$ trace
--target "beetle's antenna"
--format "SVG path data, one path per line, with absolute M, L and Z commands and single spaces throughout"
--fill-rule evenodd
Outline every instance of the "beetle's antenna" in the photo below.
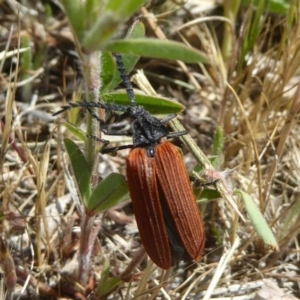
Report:
M 136 106 L 136 102 L 133 88 L 126 70 L 125 67 L 123 59 L 121 55 L 116 53 L 113 53 L 114 57 L 115 57 L 118 69 L 124 85 L 128 96 L 130 100 L 131 104 L 131 106 Z

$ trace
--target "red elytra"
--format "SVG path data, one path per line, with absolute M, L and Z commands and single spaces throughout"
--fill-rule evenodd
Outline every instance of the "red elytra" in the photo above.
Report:
M 155 146 L 155 156 L 149 157 L 145 148 L 135 148 L 131 150 L 127 158 L 127 177 L 134 211 L 141 239 L 147 253 L 153 262 L 163 269 L 168 269 L 173 265 L 176 260 L 199 260 L 203 253 L 205 242 L 205 231 L 203 223 L 190 182 L 190 180 L 181 155 L 176 147 L 169 142 L 164 141 Z

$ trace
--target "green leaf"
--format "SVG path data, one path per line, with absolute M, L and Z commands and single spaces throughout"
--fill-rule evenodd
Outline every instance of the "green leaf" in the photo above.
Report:
M 115 61 L 113 61 L 114 65 L 114 73 L 109 83 L 105 86 L 103 86 L 102 93 L 113 90 L 114 88 L 122 82 L 119 71 L 117 69 Z M 130 73 L 136 64 L 140 57 L 139 56 L 129 55 L 122 55 L 123 60 L 126 72 L 128 74 Z
M 218 156 L 222 155 L 224 143 L 223 130 L 222 131 L 221 127 L 217 127 L 217 130 L 215 135 L 213 147 L 213 151 L 212 152 L 214 156 Z
M 99 298 L 103 299 L 113 291 L 123 282 L 119 277 L 109 278 L 111 272 L 110 267 L 109 261 L 106 259 L 105 258 L 102 268 L 103 268 L 102 271 L 101 278 L 97 289 L 96 294 Z
M 122 80 L 116 66 L 116 63 L 112 55 L 107 53 L 103 55 L 102 64 L 102 69 L 105 76 L 102 89 L 102 93 L 113 90 L 116 86 L 122 82 Z M 144 25 L 140 22 L 136 22 L 130 29 L 128 33 L 126 38 L 141 38 L 145 36 L 145 29 Z M 140 57 L 135 55 L 123 55 L 122 57 L 127 74 L 129 74 L 132 70 L 136 64 Z M 108 64 L 108 55 L 110 56 Z M 106 78 L 109 77 L 109 81 L 108 78 Z
M 184 44 L 172 41 L 161 40 L 157 39 L 149 38 L 138 38 L 134 39 L 130 39 L 118 40 L 109 42 L 106 46 L 106 50 L 119 53 L 135 55 L 166 59 L 176 60 L 180 60 L 186 62 L 193 63 L 208 62 L 204 54 L 197 50 L 186 46 Z
M 96 18 L 98 17 L 99 13 L 99 12 L 103 10 L 103 0 L 86 0 L 82 2 L 84 2 L 85 10 L 85 16 L 88 16 L 88 20 L 89 24 L 93 23 Z
M 117 72 L 116 64 L 114 59 L 111 53 L 107 52 L 102 52 L 101 59 L 102 73 L 101 71 L 102 84 L 101 93 L 106 92 L 104 91 L 110 90 L 110 87 L 113 86 L 112 81 L 114 77 Z
M 102 267 L 101 282 L 100 287 L 104 281 L 105 282 L 109 277 L 110 273 L 110 264 L 108 259 L 106 258 L 104 258 L 103 266 Z
M 257 40 L 262 30 L 265 26 L 266 21 L 267 17 L 263 12 L 266 2 L 265 0 L 260 0 L 256 9 L 257 10 L 253 10 L 253 8 L 249 9 L 249 13 L 247 23 L 245 24 L 245 28 L 243 36 L 244 41 L 243 39 L 242 50 L 240 56 L 240 58 L 238 64 L 238 73 L 242 72 L 241 69 L 243 68 L 245 61 L 245 57 L 253 48 L 257 42 Z
M 99 285 L 99 290 L 98 288 L 97 294 L 100 298 L 110 294 L 111 293 L 120 285 L 124 282 L 120 279 L 121 278 L 115 277 L 113 278 L 109 278 L 101 285 Z
M 64 124 L 68 129 L 71 132 L 81 140 L 85 142 L 87 138 L 86 135 L 80 128 L 73 124 L 69 122 L 65 122 Z
M 286 14 L 290 6 L 289 1 L 281 0 L 268 0 L 270 1 L 265 1 L 264 6 L 264 10 L 266 10 L 269 12 L 279 14 Z M 260 1 L 262 0 L 242 0 L 242 4 L 247 5 L 253 5 L 253 3 L 256 7 L 260 5 Z
M 141 105 L 152 114 L 157 115 L 167 115 L 173 113 L 180 113 L 184 107 L 180 103 L 172 101 L 166 98 L 153 96 L 137 93 L 135 93 L 136 101 L 138 105 Z M 126 92 L 127 91 L 117 91 L 109 93 L 101 95 L 103 100 L 107 104 L 111 103 L 125 105 L 130 105 L 130 101 Z
M 82 198 L 85 204 L 86 204 L 89 198 L 91 193 L 90 184 L 91 173 L 89 169 L 84 155 L 80 149 L 73 141 L 69 139 L 65 139 L 64 142 L 66 149 L 68 153 L 73 170 L 79 190 Z
M 120 16 L 112 12 L 107 12 L 102 14 L 93 25 L 86 33 L 82 42 L 83 47 L 86 52 L 91 52 L 103 49 L 106 43 L 110 40 L 117 29 L 122 20 Z
M 220 127 L 217 127 L 217 129 L 214 140 L 213 149 L 212 153 L 214 157 L 211 160 L 212 165 L 215 167 L 219 167 L 222 159 L 224 142 L 223 131 Z
M 124 21 L 138 10 L 141 6 L 147 2 L 146 0 L 128 0 L 124 1 L 116 0 L 111 0 L 106 2 L 107 3 L 105 9 L 105 11 L 111 11 L 122 16 L 122 17 Z
M 90 52 L 98 50 L 103 50 L 105 45 L 110 41 L 115 33 L 119 27 L 121 23 L 125 22 L 133 13 L 141 7 L 146 0 L 128 0 L 124 1 L 114 0 L 109 0 L 111 1 L 106 1 L 106 5 L 101 11 L 97 18 L 89 29 L 86 33 L 83 42 L 83 46 L 85 50 Z
M 139 21 L 137 21 L 131 26 L 127 33 L 126 38 L 132 38 L 132 39 L 136 38 L 140 38 L 145 37 L 145 27 L 143 23 Z
M 273 234 L 264 217 L 250 195 L 240 190 L 238 190 L 234 192 L 236 195 L 240 195 L 243 200 L 245 204 L 245 207 L 252 223 L 255 229 L 259 236 L 263 239 L 264 243 L 270 246 L 277 252 L 279 248 L 276 240 Z
M 201 193 L 201 194 L 197 196 L 197 202 L 201 202 L 218 199 L 219 198 L 221 198 L 221 196 L 218 190 L 208 189 L 204 189 Z
M 124 176 L 116 173 L 112 173 L 98 184 L 98 185 L 93 192 L 86 206 L 91 211 L 95 213 L 99 212 L 104 211 L 129 198 L 127 181 L 125 180 Z
M 24 81 L 31 77 L 30 73 L 33 69 L 32 62 L 32 53 L 30 45 L 30 41 L 29 36 L 25 35 L 22 40 L 22 48 L 26 48 L 30 50 L 24 52 L 22 56 L 22 75 L 21 80 Z M 30 99 L 30 96 L 32 92 L 32 82 L 30 79 L 27 84 L 22 87 L 22 92 L 24 99 Z
M 84 5 L 83 1 L 79 0 L 62 0 L 62 3 L 64 7 L 66 13 L 69 19 L 71 26 L 72 26 L 74 35 L 79 39 L 77 40 L 81 40 L 84 35 L 85 28 L 86 24 L 85 20 L 86 20 Z
M 207 160 L 209 160 L 210 164 L 216 168 L 217 169 L 218 169 L 222 162 L 223 156 L 223 130 L 219 127 L 218 126 L 214 140 L 213 153 L 214 155 L 211 157 L 206 157 Z M 204 165 L 203 164 L 199 164 L 194 167 L 193 172 L 194 172 L 201 175 L 204 169 Z

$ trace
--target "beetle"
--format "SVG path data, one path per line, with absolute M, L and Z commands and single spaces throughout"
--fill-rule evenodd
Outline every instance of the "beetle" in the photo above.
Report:
M 134 212 L 142 243 L 148 255 L 155 264 L 163 269 L 168 269 L 177 261 L 182 260 L 186 261 L 199 260 L 203 254 L 205 243 L 205 230 L 203 222 L 182 156 L 178 149 L 168 139 L 186 134 L 186 131 L 176 132 L 170 132 L 166 126 L 169 121 L 176 117 L 175 113 L 161 120 L 153 116 L 142 106 L 136 104 L 134 92 L 125 68 L 121 55 L 114 54 L 120 74 L 126 89 L 130 102 L 129 106 L 113 104 L 105 104 L 101 102 L 84 102 L 70 103 L 62 108 L 56 115 L 68 109 L 75 107 L 84 107 L 101 123 L 101 131 L 108 135 L 128 135 L 128 132 L 109 130 L 104 121 L 94 114 L 91 108 L 97 107 L 114 112 L 121 112 L 120 119 L 128 119 L 132 121 L 131 126 L 132 144 L 109 148 L 107 146 L 109 141 L 99 139 L 105 144 L 100 152 L 104 154 L 114 151 L 131 148 L 126 160 L 126 174 Z

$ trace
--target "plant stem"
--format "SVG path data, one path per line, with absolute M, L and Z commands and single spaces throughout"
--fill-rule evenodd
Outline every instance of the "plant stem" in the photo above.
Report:
M 88 214 L 85 209 L 86 213 L 82 215 L 80 244 L 79 259 L 79 280 L 84 287 L 86 284 L 91 266 L 91 256 L 97 235 L 93 233 L 93 227 L 95 216 Z M 101 85 L 101 66 L 100 64 L 101 52 L 94 52 L 90 54 L 82 54 L 83 67 L 83 71 L 85 82 L 84 89 L 85 87 L 85 96 L 87 102 L 95 102 L 99 101 L 99 96 Z M 85 145 L 85 156 L 90 172 L 90 181 L 92 184 L 92 178 L 98 162 L 99 154 L 96 147 L 96 143 L 95 139 L 87 138 Z M 88 137 L 92 136 L 98 136 L 100 131 L 99 122 L 95 120 L 91 114 L 87 114 L 87 126 L 86 133 Z M 90 108 L 94 110 L 94 114 L 98 114 L 97 108 Z
M 87 102 L 95 102 L 99 101 L 99 94 L 101 86 L 101 66 L 100 64 L 101 52 L 95 52 L 88 55 L 83 54 L 83 69 L 85 81 L 85 94 Z M 89 138 L 86 140 L 85 151 L 86 159 L 91 172 L 91 177 L 98 160 L 98 154 L 96 148 L 96 140 Z M 99 132 L 99 123 L 91 114 L 87 114 L 87 128 L 86 130 L 87 136 L 98 136 Z M 90 108 L 93 109 L 95 114 L 99 114 L 96 108 Z

